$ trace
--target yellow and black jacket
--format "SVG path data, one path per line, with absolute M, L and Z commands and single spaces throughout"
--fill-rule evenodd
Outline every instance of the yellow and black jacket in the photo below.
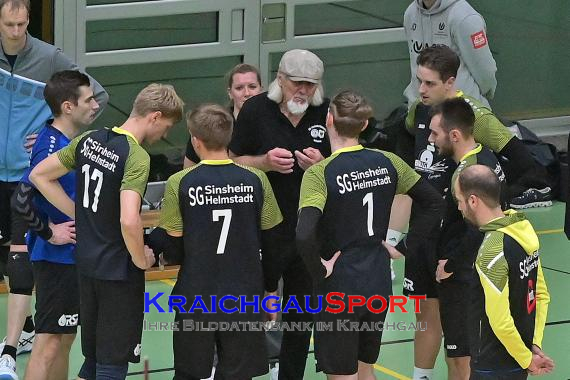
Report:
M 472 341 L 472 368 L 476 371 L 509 371 L 528 367 L 532 358 L 531 348 L 533 344 L 541 346 L 547 313 L 547 309 L 550 298 L 545 281 L 539 257 L 539 240 L 532 226 L 523 214 L 510 210 L 505 212 L 505 216 L 494 220 L 482 227 L 481 231 L 486 234 L 477 256 L 475 265 L 479 280 L 473 292 L 472 330 L 476 335 Z

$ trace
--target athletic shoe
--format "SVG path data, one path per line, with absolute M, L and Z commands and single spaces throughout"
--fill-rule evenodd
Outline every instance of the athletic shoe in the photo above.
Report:
M 32 347 L 35 336 L 35 331 L 29 332 L 22 331 L 18 343 L 17 351 L 17 355 L 18 355 L 32 351 Z M 0 354 L 3 350 L 6 342 L 6 336 L 0 344 Z
M 213 366 L 212 369 L 211 376 L 205 379 L 201 379 L 204 380 L 213 380 L 215 376 L 216 368 L 216 366 Z
M 510 203 L 510 206 L 515 209 L 521 209 L 537 207 L 547 207 L 552 205 L 552 195 L 550 187 L 546 187 L 542 189 L 531 188 L 526 190 L 519 196 L 512 199 Z
M 274 365 L 270 365 L 269 376 L 270 376 L 270 380 L 278 380 L 279 368 L 279 364 L 277 361 Z
M 16 362 L 9 354 L 5 354 L 0 357 L 0 380 L 17 380 L 19 379 L 16 373 Z

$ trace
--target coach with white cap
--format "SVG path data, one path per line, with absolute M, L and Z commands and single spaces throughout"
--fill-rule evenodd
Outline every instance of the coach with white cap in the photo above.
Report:
M 296 49 L 288 51 L 282 56 L 276 78 L 269 86 L 268 91 L 248 99 L 244 104 L 238 116 L 232 141 L 229 147 L 233 157 L 237 162 L 258 168 L 266 172 L 273 188 L 284 219 L 280 226 L 279 239 L 273 242 L 281 247 L 281 273 L 284 282 L 283 293 L 283 306 L 290 297 L 294 296 L 303 310 L 305 309 L 305 295 L 310 295 L 312 287 L 311 279 L 301 257 L 297 254 L 295 244 L 295 233 L 300 186 L 304 170 L 330 154 L 330 147 L 325 126 L 329 100 L 323 97 L 322 79 L 324 71 L 323 62 L 311 51 Z M 280 356 L 279 379 L 302 379 L 312 331 L 284 331 Z M 311 313 L 283 313 L 283 322 L 307 322 L 312 321 Z M 277 290 L 277 283 L 266 284 L 266 290 Z

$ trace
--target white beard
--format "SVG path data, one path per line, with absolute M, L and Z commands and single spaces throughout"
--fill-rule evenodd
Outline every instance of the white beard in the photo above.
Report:
M 309 105 L 309 104 L 308 100 L 301 104 L 296 102 L 292 99 L 290 99 L 287 103 L 287 107 L 290 113 L 294 115 L 299 115 L 304 113 L 307 109 Z

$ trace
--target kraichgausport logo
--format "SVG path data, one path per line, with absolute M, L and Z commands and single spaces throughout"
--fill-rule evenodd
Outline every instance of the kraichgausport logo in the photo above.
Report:
M 331 292 L 325 295 L 311 296 L 304 296 L 300 302 L 304 302 L 304 311 L 296 296 L 291 296 L 284 305 L 279 303 L 280 297 L 271 295 L 266 297 L 239 295 L 241 296 L 227 295 L 219 298 L 215 295 L 207 296 L 196 295 L 190 300 L 180 295 L 167 295 L 168 311 L 158 302 L 165 295 L 162 291 L 153 296 L 145 291 L 144 308 L 144 313 L 150 313 L 153 307 L 158 313 L 172 313 L 177 311 L 181 313 L 224 313 L 228 314 L 237 313 L 258 313 L 262 312 L 270 313 L 294 311 L 298 313 L 307 313 L 316 314 L 324 311 L 330 313 L 336 314 L 344 312 L 354 313 L 356 308 L 363 307 L 376 314 L 387 312 L 394 313 L 397 307 L 402 313 L 408 313 L 405 307 L 408 302 L 413 301 L 414 313 L 420 313 L 420 300 L 425 300 L 427 296 L 403 296 L 391 295 L 386 297 L 377 294 L 367 298 L 361 295 L 349 295 L 339 292 Z

